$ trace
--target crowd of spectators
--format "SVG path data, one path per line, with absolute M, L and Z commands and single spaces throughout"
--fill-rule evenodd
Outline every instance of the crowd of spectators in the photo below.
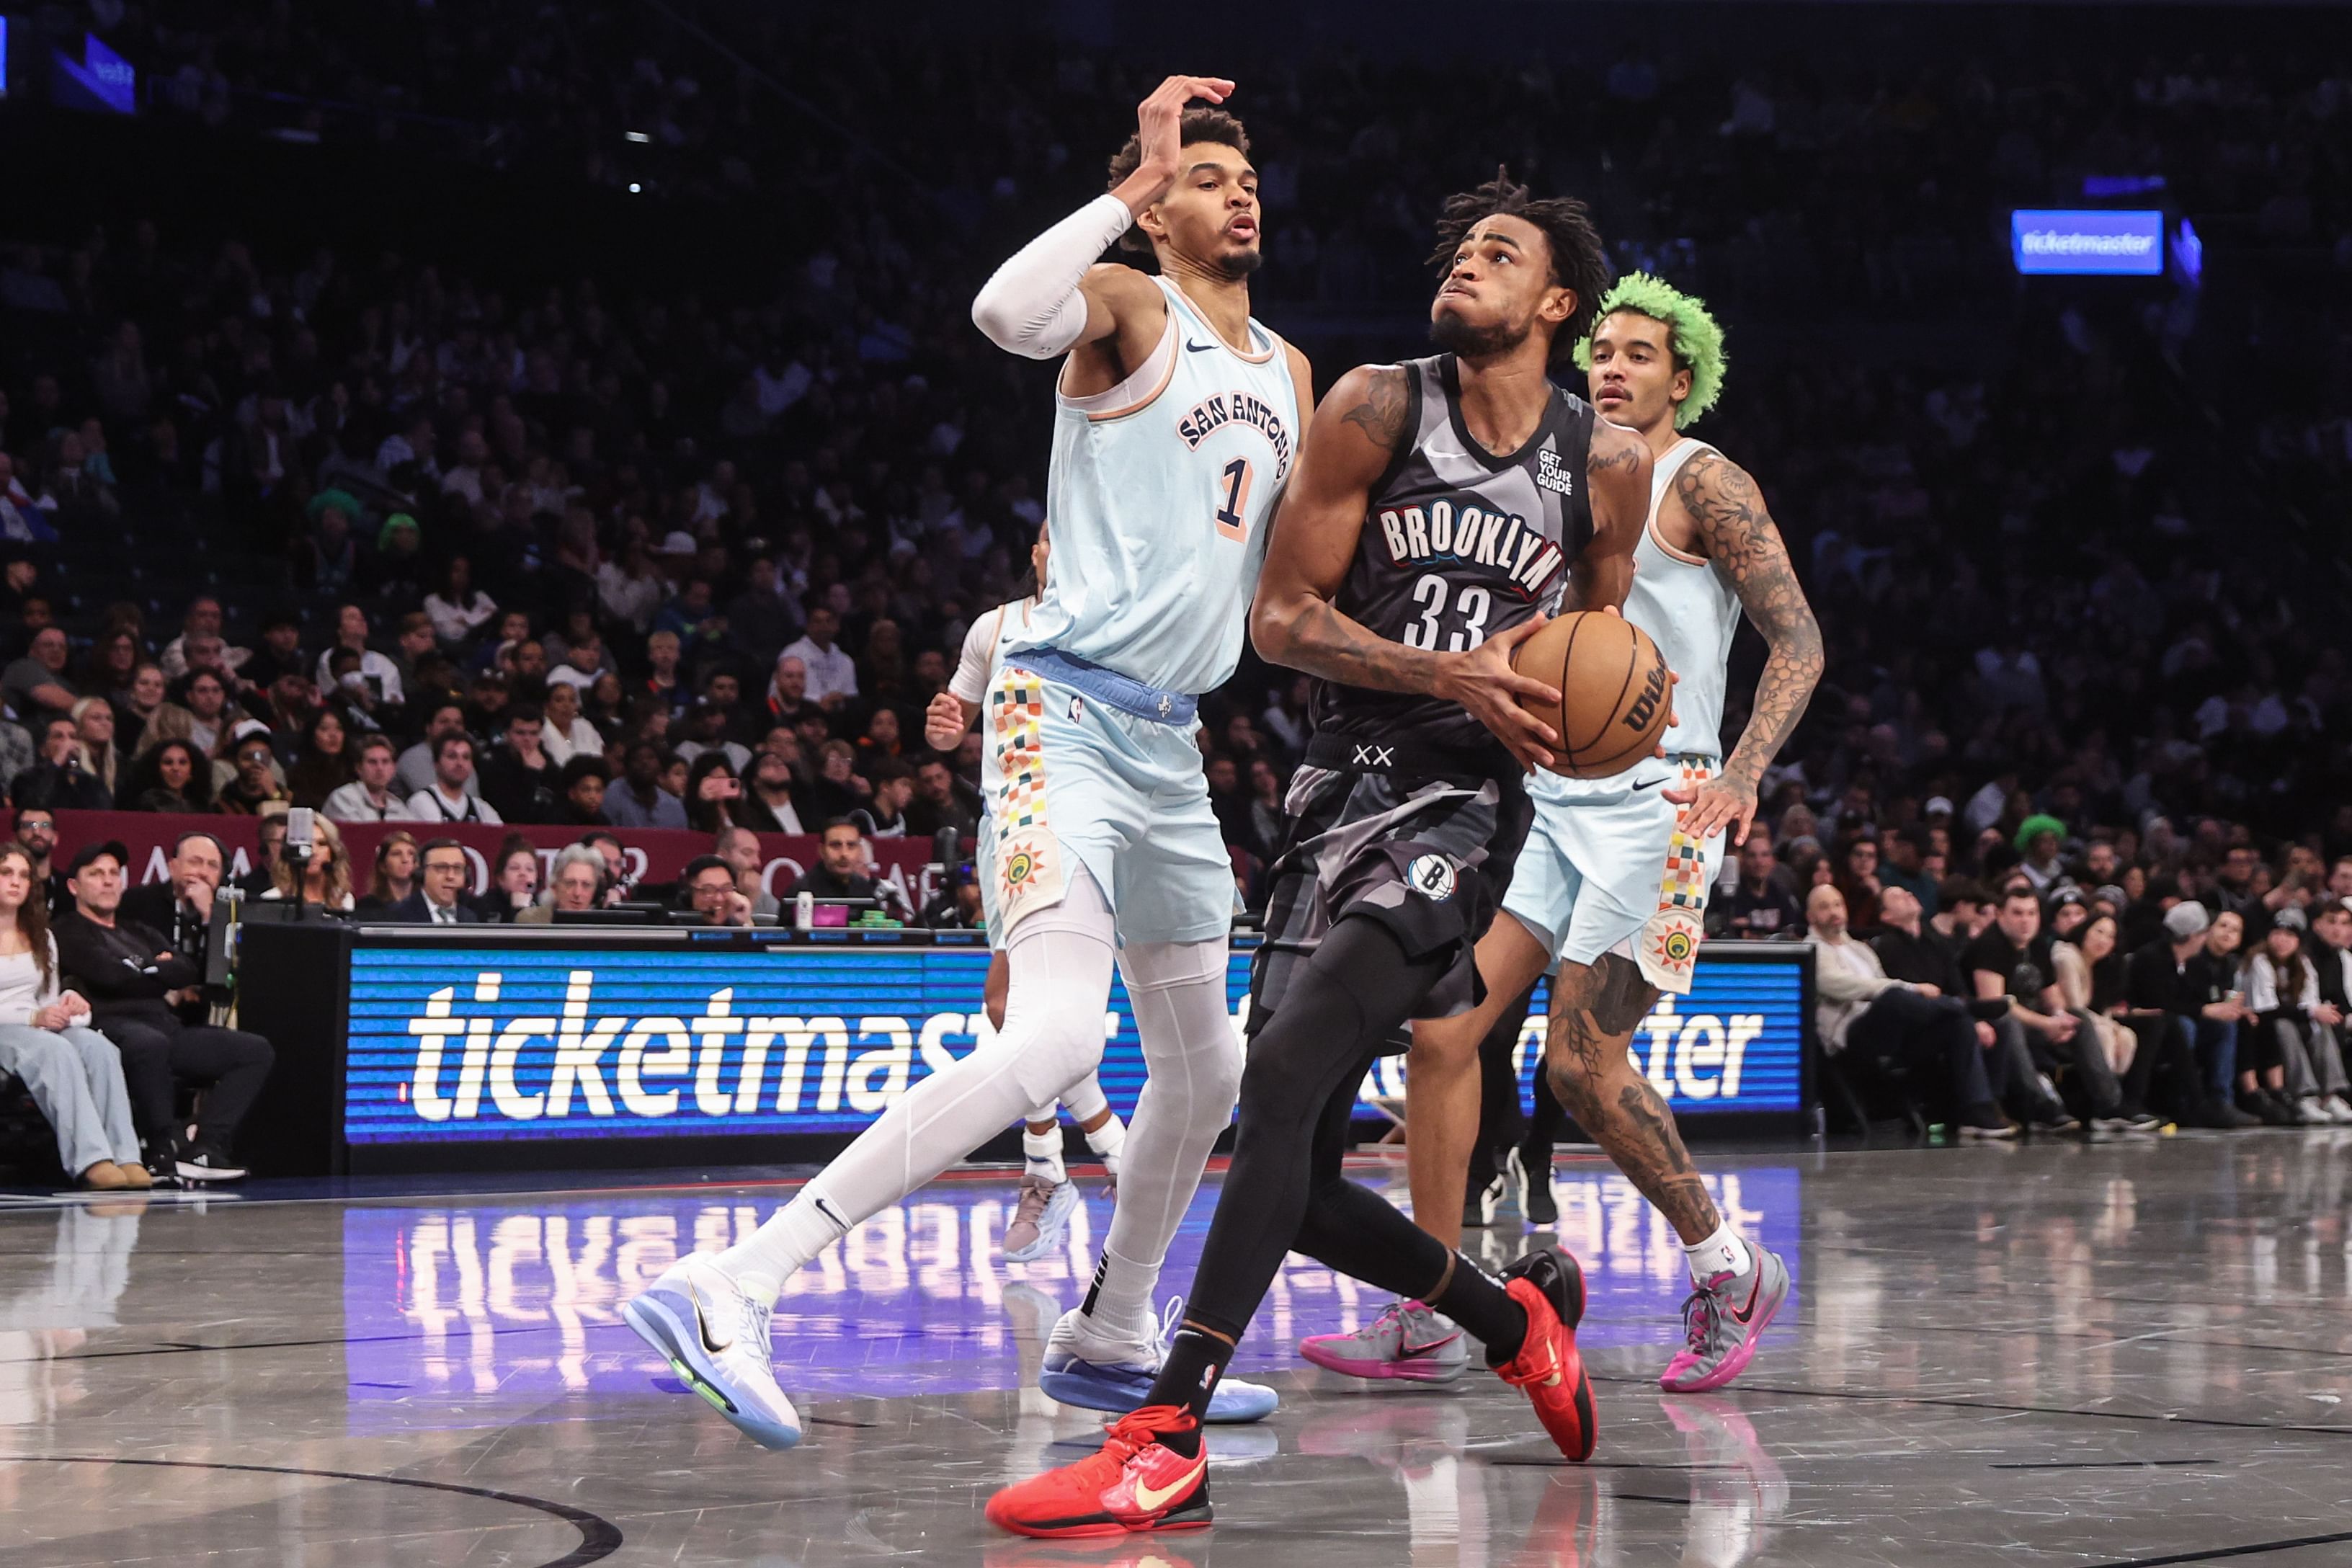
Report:
M 28 328 L 0 360 L 1 787 L 16 806 L 410 822 L 388 876 L 313 862 L 304 893 L 438 919 L 430 843 L 449 822 L 704 831 L 722 866 L 740 831 L 824 834 L 822 878 L 859 884 L 868 838 L 973 826 L 980 738 L 931 752 L 921 722 L 972 619 L 1010 596 L 1043 512 L 1049 378 L 979 341 L 967 303 L 993 260 L 1086 195 L 1155 70 L 1045 39 L 877 39 L 850 24 L 732 13 L 723 48 L 600 6 L 558 14 L 502 3 L 346 16 L 230 5 L 194 28 L 130 7 L 122 37 L 167 83 L 160 105 L 234 129 L 237 104 L 269 94 L 364 106 L 394 148 L 436 116 L 476 124 L 469 157 L 568 161 L 566 178 L 623 184 L 642 145 L 678 175 L 643 210 L 679 223 L 750 193 L 805 220 L 762 286 L 733 293 L 622 271 L 520 278 L 446 234 L 400 256 L 183 236 L 136 219 L 16 248 L 0 274 L 0 312 Z M 1985 1125 L 2134 1122 L 2155 1098 L 2192 1120 L 2327 1110 L 2341 988 L 2320 868 L 2352 851 L 2352 700 L 2331 589 L 2289 517 L 2343 493 L 2352 353 L 2322 332 L 2308 398 L 2289 416 L 2200 381 L 2267 318 L 2186 290 L 2017 292 L 1999 248 L 2009 204 L 2072 205 L 2100 176 L 2156 174 L 2219 243 L 2352 269 L 2341 131 L 2348 89 L 2327 58 L 2229 59 L 2201 39 L 2136 61 L 2020 51 L 1990 37 L 1938 63 L 1744 47 L 1484 62 L 1321 54 L 1240 70 L 1269 217 L 1258 308 L 1333 377 L 1352 355 L 1416 353 L 1434 201 L 1495 164 L 1589 195 L 1620 263 L 1650 265 L 1727 306 L 1734 365 L 1726 403 L 1700 431 L 1755 470 L 1792 546 L 1829 640 L 1828 677 L 1715 904 L 1718 931 L 1868 936 L 1888 977 L 1968 1013 L 1951 1111 Z M 1307 682 L 1253 661 L 1203 705 L 1203 761 L 1244 902 L 1254 899 L 1306 737 Z M 167 558 L 186 535 L 210 540 L 252 592 L 121 591 L 115 558 Z M 2198 908 L 2200 942 L 2255 954 L 2211 1002 L 2140 961 Z M 1845 1021 L 1862 1040 L 1958 1041 L 1948 1010 L 1892 1005 Z M 728 919 L 768 895 L 702 866 L 678 889 Z M 561 856 L 544 889 L 493 889 L 493 918 L 567 898 Z M 1742 724 L 1754 650 L 1741 650 L 1726 740 Z M 2195 1075 L 2176 1085 L 2171 1026 L 2182 1019 Z M 2319 998 L 2284 970 L 2294 930 Z

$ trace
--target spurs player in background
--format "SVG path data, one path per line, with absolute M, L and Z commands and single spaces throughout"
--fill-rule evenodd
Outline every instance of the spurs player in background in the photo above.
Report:
M 1031 1110 L 1024 1118 L 1024 1170 L 1013 1216 L 1007 1224 L 1001 1243 L 1005 1261 L 1026 1263 L 1057 1249 L 1080 1194 L 1065 1166 L 1057 1109 L 1066 1107 L 1115 1184 L 1125 1139 L 1125 1125 L 1111 1109 L 1095 1073 L 1089 1071 L 1060 1097 Z M 1050 554 L 1047 529 L 1042 526 L 1031 552 L 1030 591 L 973 622 L 963 642 L 957 668 L 947 688 L 934 696 L 925 714 L 925 740 L 934 752 L 951 753 L 979 716 L 1006 637 L 1024 628 L 1047 576 Z M 993 873 L 979 876 L 986 929 L 992 952 L 982 1004 L 992 1030 L 1002 1031 L 1011 968 L 1003 949 Z M 992 867 L 994 838 L 992 820 L 984 812 L 976 836 L 975 868 Z
M 1487 1000 L 1473 1012 L 1416 1024 L 1408 1073 L 1412 1131 L 1408 1156 L 1416 1219 L 1449 1244 L 1458 1240 L 1468 1162 L 1479 1119 L 1478 1046 L 1492 1026 L 1556 962 L 1545 1063 L 1557 1099 L 1674 1226 L 1685 1247 L 1694 1289 L 1685 1307 L 1686 1342 L 1660 1379 L 1669 1392 L 1722 1387 L 1744 1369 L 1790 1289 L 1784 1264 L 1727 1224 L 1689 1159 L 1668 1106 L 1628 1054 L 1633 1032 L 1664 992 L 1688 992 L 1707 895 L 1729 841 L 1745 841 L 1763 773 L 1795 728 L 1823 668 L 1822 639 L 1779 532 L 1750 475 L 1710 446 L 1680 434 L 1718 398 L 1726 369 L 1721 330 L 1699 301 L 1649 276 L 1633 273 L 1612 287 L 1578 358 L 1601 416 L 1638 432 L 1654 459 L 1648 514 L 1623 614 L 1657 641 L 1678 681 L 1663 755 L 1612 779 L 1583 781 L 1538 775 L 1534 826 L 1499 920 L 1477 948 Z M 1320 1365 L 1365 1376 L 1444 1382 L 1467 1363 L 1457 1327 L 1423 1301 L 1409 1300 L 1359 1334 L 1312 1339 L 1301 1352 Z M 1744 610 L 1769 647 L 1747 727 L 1727 762 L 1717 758 L 1729 647 Z
M 1141 1401 L 1160 1360 L 1153 1297 L 1163 1256 L 1235 1102 L 1242 1064 L 1225 997 L 1232 875 L 1193 738 L 1198 696 L 1232 676 L 1274 506 L 1297 447 L 1311 385 L 1306 359 L 1250 317 L 1247 279 L 1260 260 L 1258 184 L 1241 122 L 1219 110 L 1231 81 L 1176 76 L 1139 106 L 1137 134 L 1111 159 L 1109 190 L 1023 247 L 987 281 L 973 303 L 974 323 L 1009 353 L 1061 363 L 1048 487 L 1056 566 L 1023 627 L 1010 634 L 985 702 L 984 790 L 996 837 L 992 868 L 1011 976 L 998 1042 L 916 1083 L 780 1212 L 730 1249 L 684 1258 L 623 1310 L 626 1318 L 730 1423 L 771 1447 L 796 1443 L 801 1423 L 772 1376 L 769 1314 L 791 1276 L 856 1225 L 917 1189 L 1036 1105 L 1058 1097 L 1099 1064 L 1113 961 L 1124 973 L 1150 1077 L 1128 1131 L 1114 1215 L 1087 1300 L 1055 1324 L 1044 1360 L 1066 1401 L 1124 1410 Z M 1213 1416 L 1256 1420 L 1275 1408 L 1273 1390 L 1241 1384 Z M 1097 260 L 1115 241 L 1154 256 L 1160 274 Z
M 1444 205 L 1431 334 L 1446 353 L 1399 365 L 1359 366 L 1339 380 L 1321 407 L 1282 512 L 1251 625 L 1264 656 L 1317 675 L 1313 734 L 1288 795 L 1286 842 L 1273 867 L 1236 1142 L 1180 1328 L 1146 1405 L 1118 1424 L 1097 1455 L 1000 1490 L 988 1506 L 992 1521 L 1025 1535 L 1065 1536 L 1195 1527 L 1210 1521 L 1202 1426 L 1236 1343 L 1291 1249 L 1378 1286 L 1433 1301 L 1481 1335 L 1493 1370 L 1526 1392 L 1556 1446 L 1580 1462 L 1593 1447 L 1592 1394 L 1573 1339 L 1584 1296 L 1575 1260 L 1546 1248 L 1493 1279 L 1341 1171 L 1349 1125 L 1364 1074 L 1412 1018 L 1468 1008 L 1475 999 L 1474 947 L 1496 910 L 1531 817 L 1525 770 L 1548 765 L 1559 739 L 1519 700 L 1559 702 L 1557 691 L 1512 669 L 1512 655 L 1571 585 L 1580 608 L 1612 607 L 1625 597 L 1649 498 L 1649 449 L 1548 379 L 1554 349 L 1581 337 L 1606 278 L 1603 249 L 1580 202 L 1543 200 L 1502 176 Z

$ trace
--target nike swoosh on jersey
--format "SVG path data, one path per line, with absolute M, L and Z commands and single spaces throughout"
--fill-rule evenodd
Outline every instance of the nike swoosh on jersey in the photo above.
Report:
M 1187 352 L 1209 352 L 1216 345 L 1194 343 L 1188 339 L 1184 342 Z
M 1139 1508 L 1147 1512 L 1156 1510 L 1191 1486 L 1205 1469 L 1206 1458 L 1205 1452 L 1194 1465 L 1166 1488 L 1151 1488 L 1139 1477 L 1136 1485 L 1136 1497 Z

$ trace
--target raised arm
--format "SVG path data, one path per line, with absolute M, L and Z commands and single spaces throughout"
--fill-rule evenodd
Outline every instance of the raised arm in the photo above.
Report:
M 1707 557 L 1727 574 L 1748 617 L 1767 641 L 1767 658 L 1745 730 L 1720 775 L 1696 790 L 1685 825 L 1696 837 L 1709 837 L 1730 826 L 1734 844 L 1743 843 L 1755 812 L 1761 776 L 1793 731 L 1822 673 L 1824 658 L 1821 632 L 1785 546 L 1753 479 L 1743 468 L 1710 450 L 1693 458 L 1675 479 L 1677 498 L 1694 521 Z
M 1252 638 L 1265 659 L 1344 684 L 1372 689 L 1431 694 L 1459 701 L 1528 766 L 1549 766 L 1556 734 L 1518 705 L 1520 696 L 1557 703 L 1557 691 L 1511 670 L 1510 652 L 1543 622 L 1540 614 L 1461 653 L 1413 648 L 1379 637 L 1333 604 L 1355 556 L 1370 496 L 1406 436 L 1409 399 L 1405 371 L 1396 366 L 1360 366 L 1339 379 L 1313 418 L 1277 513 L 1252 615 Z
M 1044 360 L 1116 336 L 1117 374 L 1131 373 L 1157 341 L 1165 323 L 1165 300 L 1147 274 L 1123 265 L 1097 264 L 1104 250 L 1121 237 L 1144 210 L 1165 195 L 1180 174 L 1182 110 L 1193 98 L 1222 103 L 1234 84 L 1223 79 L 1179 76 L 1168 78 L 1138 109 L 1141 161 L 1133 174 L 1033 240 L 1002 265 L 974 298 L 971 319 L 985 335 L 1010 353 Z

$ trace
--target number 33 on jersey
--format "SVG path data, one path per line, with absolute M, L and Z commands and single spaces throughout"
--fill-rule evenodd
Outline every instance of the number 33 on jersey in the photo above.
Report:
M 1176 289 L 1159 280 L 1169 305 L 1167 330 L 1146 362 L 1120 385 L 1085 398 L 1059 395 L 1047 509 L 1054 556 L 1046 591 L 1012 648 L 1051 646 L 1162 689 L 1198 694 L 1223 683 L 1237 664 L 1249 602 L 1265 552 L 1273 509 L 1295 458 L 1298 420 L 1296 388 L 1278 337 L 1252 320 L 1246 354 L 1225 344 Z

